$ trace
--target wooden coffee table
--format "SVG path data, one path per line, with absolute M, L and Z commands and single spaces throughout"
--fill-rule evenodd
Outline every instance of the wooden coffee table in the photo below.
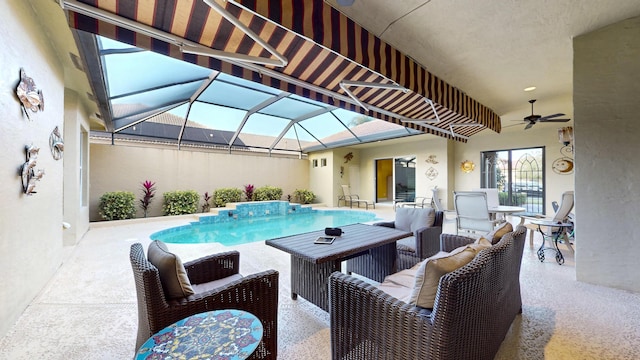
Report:
M 396 257 L 396 240 L 411 236 L 411 233 L 391 228 L 361 224 L 354 224 L 341 227 L 344 232 L 342 236 L 337 237 L 332 244 L 314 244 L 315 239 L 320 236 L 324 236 L 324 230 L 267 240 L 266 244 L 291 254 L 291 295 L 294 300 L 299 295 L 328 312 L 328 278 L 334 271 L 341 271 L 341 262 L 362 255 L 372 255 L 376 260 L 377 273 L 381 278 L 396 271 L 395 261 Z

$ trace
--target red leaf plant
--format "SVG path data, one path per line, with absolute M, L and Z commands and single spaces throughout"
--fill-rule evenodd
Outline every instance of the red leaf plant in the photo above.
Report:
M 145 219 L 147 216 L 147 212 L 151 202 L 155 194 L 156 189 L 155 188 L 155 183 L 147 180 L 141 184 L 142 186 L 143 197 L 140 200 L 140 206 L 143 210 Z

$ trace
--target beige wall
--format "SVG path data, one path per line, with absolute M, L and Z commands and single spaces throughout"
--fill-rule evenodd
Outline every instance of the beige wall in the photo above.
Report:
M 545 147 L 546 202 L 545 206 L 546 214 L 554 214 L 551 202 L 555 200 L 559 202 L 564 191 L 574 190 L 574 174 L 562 175 L 556 174 L 551 167 L 554 160 L 563 156 L 560 152 L 562 145 L 558 140 L 557 129 L 564 124 L 539 124 L 526 131 L 520 126 L 505 129 L 502 133 L 498 134 L 489 130 L 485 130 L 480 134 L 469 139 L 467 143 L 456 143 L 453 163 L 454 169 L 455 189 L 460 191 L 471 190 L 480 186 L 481 177 L 481 170 L 480 153 L 484 151 L 499 150 L 534 147 Z M 460 170 L 460 164 L 466 160 L 472 160 L 476 165 L 475 171 L 466 174 Z
M 162 193 L 179 190 L 196 190 L 201 196 L 205 192 L 212 194 L 215 189 L 231 187 L 242 189 L 247 184 L 253 184 L 256 188 L 264 185 L 277 186 L 283 188 L 283 201 L 297 189 L 305 189 L 309 187 L 309 160 L 299 159 L 206 152 L 172 148 L 158 148 L 97 144 L 91 144 L 90 155 L 91 170 L 90 177 L 90 215 L 91 221 L 101 220 L 98 214 L 99 197 L 106 192 L 117 191 L 132 191 L 136 197 L 136 207 L 141 196 L 141 183 L 148 179 L 156 183 L 156 195 L 149 209 L 148 216 L 162 216 Z M 138 208 L 137 217 L 143 217 L 142 210 Z
M 575 130 L 577 151 L 576 160 L 576 210 L 577 224 L 576 276 L 577 280 L 639 292 L 640 288 L 640 275 L 637 264 L 640 251 L 640 230 L 636 216 L 640 213 L 640 189 L 638 180 L 640 176 L 638 136 L 640 132 L 640 17 L 636 17 L 575 38 L 574 43 L 574 103 L 576 122 Z
M 65 125 L 64 132 L 65 148 L 75 150 L 65 152 L 64 161 L 64 189 L 63 220 L 72 227 L 64 231 L 64 246 L 76 245 L 89 228 L 89 217 L 88 194 L 83 198 L 82 192 L 88 190 L 89 186 L 88 182 L 89 164 L 86 158 L 83 165 L 85 189 L 81 189 L 81 144 L 85 147 L 84 153 L 88 159 L 88 141 L 81 142 L 81 136 L 88 133 L 89 126 L 87 122 L 87 117 L 79 105 L 77 92 L 67 89 L 65 93 Z
M 485 151 L 532 147 L 544 147 L 546 156 L 545 166 L 547 199 L 545 206 L 547 214 L 553 214 L 552 201 L 559 201 L 564 191 L 574 190 L 574 174 L 564 175 L 555 174 L 551 167 L 554 159 L 564 156 L 559 152 L 562 146 L 557 139 L 557 126 L 544 124 L 525 131 L 520 128 L 506 130 L 500 134 L 487 130 L 464 143 L 427 135 L 412 137 L 408 139 L 387 141 L 355 148 L 346 148 L 333 150 L 336 162 L 340 163 L 340 159 L 348 152 L 353 152 L 354 158 L 349 164 L 345 164 L 345 174 L 342 178 L 334 177 L 334 189 L 340 194 L 340 184 L 351 184 L 352 188 L 363 198 L 371 200 L 375 198 L 375 164 L 376 160 L 414 155 L 416 156 L 416 196 L 431 196 L 431 189 L 436 185 L 445 208 L 453 209 L 452 194 L 454 190 L 470 190 L 480 186 L 480 152 Z M 476 165 L 475 171 L 467 174 L 460 171 L 460 164 L 465 160 L 472 160 Z M 311 188 L 316 191 L 328 186 L 326 181 L 314 180 L 312 174 Z M 359 181 L 351 178 L 349 166 L 358 165 Z M 428 179 L 425 173 L 431 167 L 435 168 L 439 175 L 433 180 Z M 332 159 L 331 151 L 311 154 L 310 158 L 321 157 Z M 426 162 L 430 155 L 435 155 L 437 165 Z M 339 164 L 333 167 L 339 170 Z
M 61 263 L 63 254 L 62 206 L 63 198 L 63 161 L 54 160 L 49 149 L 49 136 L 56 125 L 63 131 L 64 98 L 64 74 L 55 52 L 35 18 L 29 3 L 23 0 L 0 1 L 0 37 L 3 46 L 0 52 L 1 84 L 0 108 L 2 116 L 0 123 L 0 131 L 3 149 L 0 153 L 0 199 L 0 271 L 3 275 L 0 279 L 0 336 L 4 335 L 47 282 Z M 23 113 L 15 93 L 21 66 L 33 78 L 37 87 L 43 91 L 45 102 L 45 111 L 32 114 L 30 121 Z M 45 175 L 36 185 L 37 193 L 31 196 L 24 195 L 18 169 L 25 160 L 25 146 L 32 144 L 40 148 L 36 169 L 44 169 Z

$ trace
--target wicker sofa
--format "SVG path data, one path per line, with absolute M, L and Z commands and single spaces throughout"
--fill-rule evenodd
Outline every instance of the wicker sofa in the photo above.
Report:
M 522 225 L 503 236 L 498 243 L 481 251 L 466 265 L 440 277 L 434 305 L 432 310 L 411 305 L 397 299 L 374 286 L 348 275 L 337 272 L 331 275 L 329 282 L 331 345 L 333 359 L 395 359 L 433 359 L 470 360 L 493 359 L 517 314 L 521 312 L 521 300 L 519 275 L 526 230 Z M 449 251 L 456 247 L 471 243 L 474 239 L 457 235 L 441 234 L 441 250 Z

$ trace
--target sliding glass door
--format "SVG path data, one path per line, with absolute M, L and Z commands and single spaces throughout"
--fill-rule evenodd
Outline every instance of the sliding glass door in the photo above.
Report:
M 416 177 L 415 173 L 416 167 L 416 156 L 407 156 L 403 157 L 376 160 L 376 202 L 393 201 L 414 201 L 416 194 Z
M 482 152 L 481 157 L 482 162 L 481 177 L 481 188 L 498 188 L 500 205 L 524 206 L 531 214 L 544 214 L 545 194 L 544 147 L 529 148 Z

